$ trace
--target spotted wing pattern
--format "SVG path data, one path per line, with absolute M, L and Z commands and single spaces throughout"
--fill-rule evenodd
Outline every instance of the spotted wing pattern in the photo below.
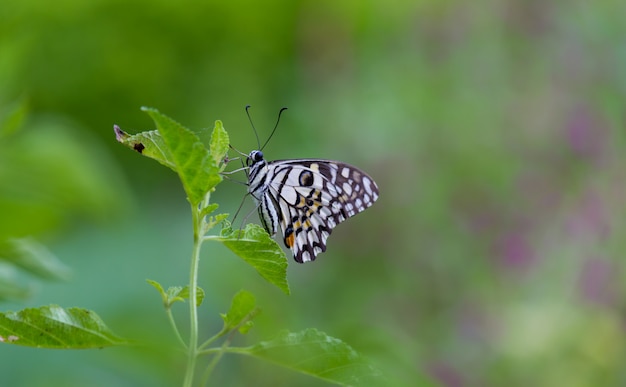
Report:
M 378 187 L 372 178 L 356 167 L 340 162 L 327 160 L 307 159 L 286 160 L 267 162 L 260 151 L 252 151 L 248 157 L 250 169 L 248 175 L 249 191 L 257 202 L 260 219 L 268 233 L 274 235 L 280 227 L 285 245 L 292 250 L 295 261 L 302 263 L 315 260 L 316 256 L 326 250 L 326 241 L 332 231 L 338 224 L 371 206 L 378 199 Z

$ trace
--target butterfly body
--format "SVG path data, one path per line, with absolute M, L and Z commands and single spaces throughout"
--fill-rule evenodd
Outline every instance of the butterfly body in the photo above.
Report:
M 315 260 L 317 255 L 326 250 L 326 241 L 335 226 L 372 205 L 378 199 L 378 187 L 372 178 L 358 168 L 338 161 L 314 159 L 302 159 L 266 161 L 261 150 L 254 150 L 247 156 L 248 176 L 248 189 L 258 206 L 259 216 L 264 227 L 271 236 L 275 235 L 280 227 L 285 245 L 290 248 L 297 262 L 302 263 Z

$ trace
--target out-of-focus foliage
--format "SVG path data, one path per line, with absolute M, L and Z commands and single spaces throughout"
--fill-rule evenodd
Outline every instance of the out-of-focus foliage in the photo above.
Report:
M 29 118 L 27 101 L 19 100 L 0 106 L 0 215 L 0 296 L 1 300 L 22 300 L 31 295 L 33 288 L 31 279 L 26 279 L 26 274 L 48 280 L 66 280 L 72 271 L 32 236 L 44 233 L 56 234 L 72 217 L 81 216 L 100 218 L 108 217 L 109 209 L 115 206 L 115 194 L 124 195 L 127 191 L 118 171 L 113 168 L 106 168 L 99 164 L 108 160 L 103 153 L 99 160 L 92 157 L 102 152 L 102 146 L 87 134 L 77 133 L 75 127 L 68 121 L 63 122 L 52 117 L 39 120 Z
M 74 216 L 87 216 L 99 218 L 108 218 L 115 207 L 124 207 L 124 203 L 116 204 L 115 195 L 128 196 L 128 191 L 110 156 L 105 152 L 102 145 L 85 127 L 81 127 L 66 118 L 51 116 L 25 116 L 17 122 L 14 118 L 17 111 L 21 115 L 25 107 L 6 103 L 6 119 L 3 123 L 0 141 L 0 211 L 0 239 L 25 236 L 58 230 Z
M 175 345 L 159 300 L 144 278 L 184 285 L 186 278 L 191 234 L 185 197 L 173 173 L 118 146 L 110 136 L 113 123 L 128 128 L 154 128 L 138 108 L 151 105 L 195 128 L 211 127 L 217 118 L 223 121 L 236 148 L 247 152 L 257 144 L 242 107 L 248 103 L 262 142 L 268 135 L 280 106 L 290 106 L 265 152 L 267 159 L 318 157 L 338 159 L 358 165 L 375 177 L 382 194 L 375 206 L 338 228 L 330 238 L 328 250 L 310 265 L 289 264 L 290 297 L 269 286 L 224 247 L 209 247 L 201 263 L 207 333 L 222 324 L 215 311 L 228 310 L 229 296 L 244 286 L 255 294 L 263 312 L 248 335 L 251 344 L 285 329 L 296 331 L 313 326 L 345 341 L 404 384 L 415 384 L 414 373 L 426 373 L 444 385 L 618 385 L 626 378 L 623 318 L 624 291 L 625 175 L 626 26 L 624 2 L 455 1 L 339 2 L 282 1 L 256 2 L 65 1 L 60 3 L 9 0 L 0 3 L 0 106 L 27 99 L 30 112 L 20 129 L 0 131 L 0 235 L 31 236 L 43 242 L 75 272 L 69 283 L 41 283 L 29 305 L 82 306 L 96 311 L 116 333 L 158 346 L 81 352 L 52 352 L 10 347 L 0 357 L 7 385 L 85 385 L 98 379 L 104 385 L 178 385 L 184 361 L 163 348 Z M 215 384 L 320 385 L 313 381 L 252 360 L 226 356 L 212 380 Z M 212 197 L 224 211 L 235 213 L 246 188 L 226 181 Z M 6 304 L 6 310 L 23 308 L 25 304 Z M 123 164 L 126 183 L 118 174 Z
M 78 308 L 63 309 L 56 304 L 39 308 L 30 308 L 15 312 L 1 313 L 0 318 L 0 340 L 4 343 L 34 347 L 58 349 L 97 349 L 114 345 L 129 344 L 109 330 L 101 319 L 94 312 Z
M 295 333 L 291 332 L 281 332 L 276 338 L 256 344 L 249 349 L 252 355 L 297 370 L 302 370 L 308 374 L 317 376 L 328 381 L 332 381 L 342 385 L 386 386 L 388 381 L 384 380 L 380 372 L 371 366 L 368 361 L 346 344 L 315 329 L 309 329 L 304 331 Z M 333 367 L 329 367 L 332 363 Z

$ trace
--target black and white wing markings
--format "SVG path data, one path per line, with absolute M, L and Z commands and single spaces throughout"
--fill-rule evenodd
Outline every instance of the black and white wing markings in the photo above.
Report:
M 373 180 L 361 170 L 348 164 L 334 161 L 310 159 L 273 161 L 267 164 L 268 176 L 267 194 L 259 207 L 260 215 L 266 229 L 276 231 L 275 224 L 268 227 L 267 222 L 277 219 L 282 231 L 285 245 L 292 250 L 295 260 L 302 263 L 315 260 L 317 255 L 326 250 L 326 241 L 335 226 L 371 206 L 378 199 L 378 188 Z M 267 202 L 268 196 L 271 203 Z

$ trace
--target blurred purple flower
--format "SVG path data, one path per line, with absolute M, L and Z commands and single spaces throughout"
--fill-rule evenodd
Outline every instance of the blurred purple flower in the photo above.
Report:
M 436 380 L 440 382 L 443 386 L 450 387 L 461 387 L 465 385 L 463 378 L 460 373 L 449 364 L 439 361 L 430 364 L 427 368 L 427 372 Z
M 536 260 L 536 255 L 526 238 L 527 237 L 520 232 L 514 232 L 504 235 L 495 243 L 495 252 L 496 256 L 506 269 L 521 270 L 527 270 Z
M 604 126 L 599 123 L 593 116 L 587 108 L 583 107 L 579 107 L 570 115 L 566 124 L 566 133 L 569 146 L 576 156 L 595 162 L 600 161 L 605 152 L 606 135 Z
M 582 299 L 591 303 L 609 306 L 614 304 L 617 297 L 617 280 L 616 273 L 618 272 L 615 264 L 611 260 L 600 258 L 589 258 L 582 266 L 578 286 Z

